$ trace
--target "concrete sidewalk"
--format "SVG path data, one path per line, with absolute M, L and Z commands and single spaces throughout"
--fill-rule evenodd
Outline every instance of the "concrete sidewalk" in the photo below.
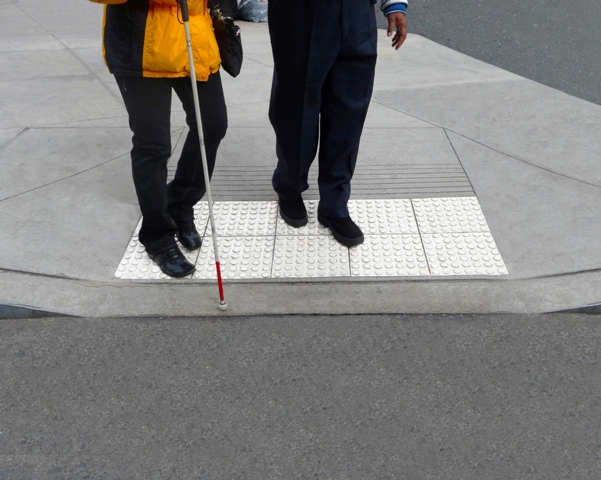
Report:
M 278 221 L 274 194 L 268 185 L 275 161 L 274 136 L 267 117 L 273 63 L 266 24 L 241 23 L 246 62 L 238 79 L 223 75 L 230 127 L 221 148 L 213 182 L 219 217 L 218 232 L 225 257 L 228 315 L 319 313 L 532 313 L 571 309 L 601 303 L 601 230 L 598 213 L 601 202 L 600 107 L 475 60 L 416 36 L 410 36 L 402 49 L 395 53 L 381 30 L 376 84 L 353 187 L 353 214 L 361 218 L 369 240 L 362 248 L 341 250 L 315 222 L 304 232 L 288 232 Z M 210 235 L 196 260 L 199 276 L 179 281 L 143 272 L 144 254 L 137 247 L 135 233 L 140 216 L 130 172 L 131 135 L 121 98 L 102 60 L 100 44 L 101 6 L 75 0 L 56 2 L 0 0 L 0 305 L 14 305 L 64 314 L 84 316 L 152 316 L 225 315 L 217 310 L 217 286 L 211 278 Z M 178 103 L 173 102 L 173 158 L 177 156 L 186 128 Z M 325 275 L 312 274 L 308 264 L 295 268 L 311 252 L 328 266 Z M 257 261 L 258 276 L 244 275 L 244 252 L 249 254 L 250 266 Z M 472 253 L 469 246 L 483 239 L 489 251 Z M 305 197 L 309 203 L 316 200 L 315 181 Z M 207 225 L 202 204 L 197 221 Z M 487 254 L 496 268 L 486 268 Z

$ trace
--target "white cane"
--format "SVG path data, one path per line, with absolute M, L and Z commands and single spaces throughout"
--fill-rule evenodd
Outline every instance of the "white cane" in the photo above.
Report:
M 221 272 L 220 262 L 218 252 L 217 240 L 209 175 L 202 124 L 197 88 L 193 54 L 189 25 L 189 14 L 187 0 L 178 0 L 181 7 L 186 39 L 190 71 L 191 83 L 194 101 L 195 113 L 197 122 L 201 156 L 208 203 L 215 259 L 220 301 L 218 306 L 219 310 L 225 311 L 227 308 L 227 304 L 225 300 Z

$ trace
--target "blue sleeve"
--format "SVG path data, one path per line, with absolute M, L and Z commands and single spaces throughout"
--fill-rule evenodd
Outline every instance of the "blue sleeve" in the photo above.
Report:
M 386 15 L 397 12 L 401 12 L 406 13 L 408 5 L 407 0 L 381 0 L 381 7 L 382 12 Z

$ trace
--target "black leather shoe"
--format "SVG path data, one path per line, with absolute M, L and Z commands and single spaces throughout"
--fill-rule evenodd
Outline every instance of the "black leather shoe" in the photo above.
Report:
M 287 224 L 294 227 L 301 227 L 306 225 L 308 217 L 306 208 L 301 197 L 300 199 L 290 201 L 279 199 L 279 207 L 280 215 Z
M 173 220 L 177 229 L 177 236 L 180 243 L 188 250 L 195 250 L 201 247 L 202 241 L 194 222 L 193 216 L 192 218 L 177 220 Z
M 166 275 L 177 278 L 189 275 L 195 271 L 195 266 L 187 260 L 176 244 L 167 249 L 154 253 L 147 252 L 149 256 L 160 268 Z
M 358 245 L 364 242 L 364 236 L 361 230 L 349 216 L 342 218 L 338 218 L 328 217 L 324 215 L 318 214 L 318 221 L 325 226 L 329 228 L 337 241 L 345 245 L 350 247 Z

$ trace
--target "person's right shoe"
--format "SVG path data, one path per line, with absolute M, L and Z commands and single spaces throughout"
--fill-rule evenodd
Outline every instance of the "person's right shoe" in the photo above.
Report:
M 318 221 L 325 226 L 329 228 L 336 240 L 344 245 L 351 247 L 358 245 L 364 242 L 364 236 L 361 230 L 349 216 L 342 218 L 329 217 L 318 213 Z
M 280 198 L 278 202 L 280 215 L 285 222 L 289 225 L 298 228 L 306 225 L 308 220 L 307 211 L 302 198 L 291 201 L 283 200 Z
M 176 278 L 184 277 L 192 274 L 195 270 L 195 266 L 187 260 L 177 245 L 173 245 L 173 246 L 155 253 L 147 252 L 149 257 L 159 266 L 162 272 L 169 276 Z

